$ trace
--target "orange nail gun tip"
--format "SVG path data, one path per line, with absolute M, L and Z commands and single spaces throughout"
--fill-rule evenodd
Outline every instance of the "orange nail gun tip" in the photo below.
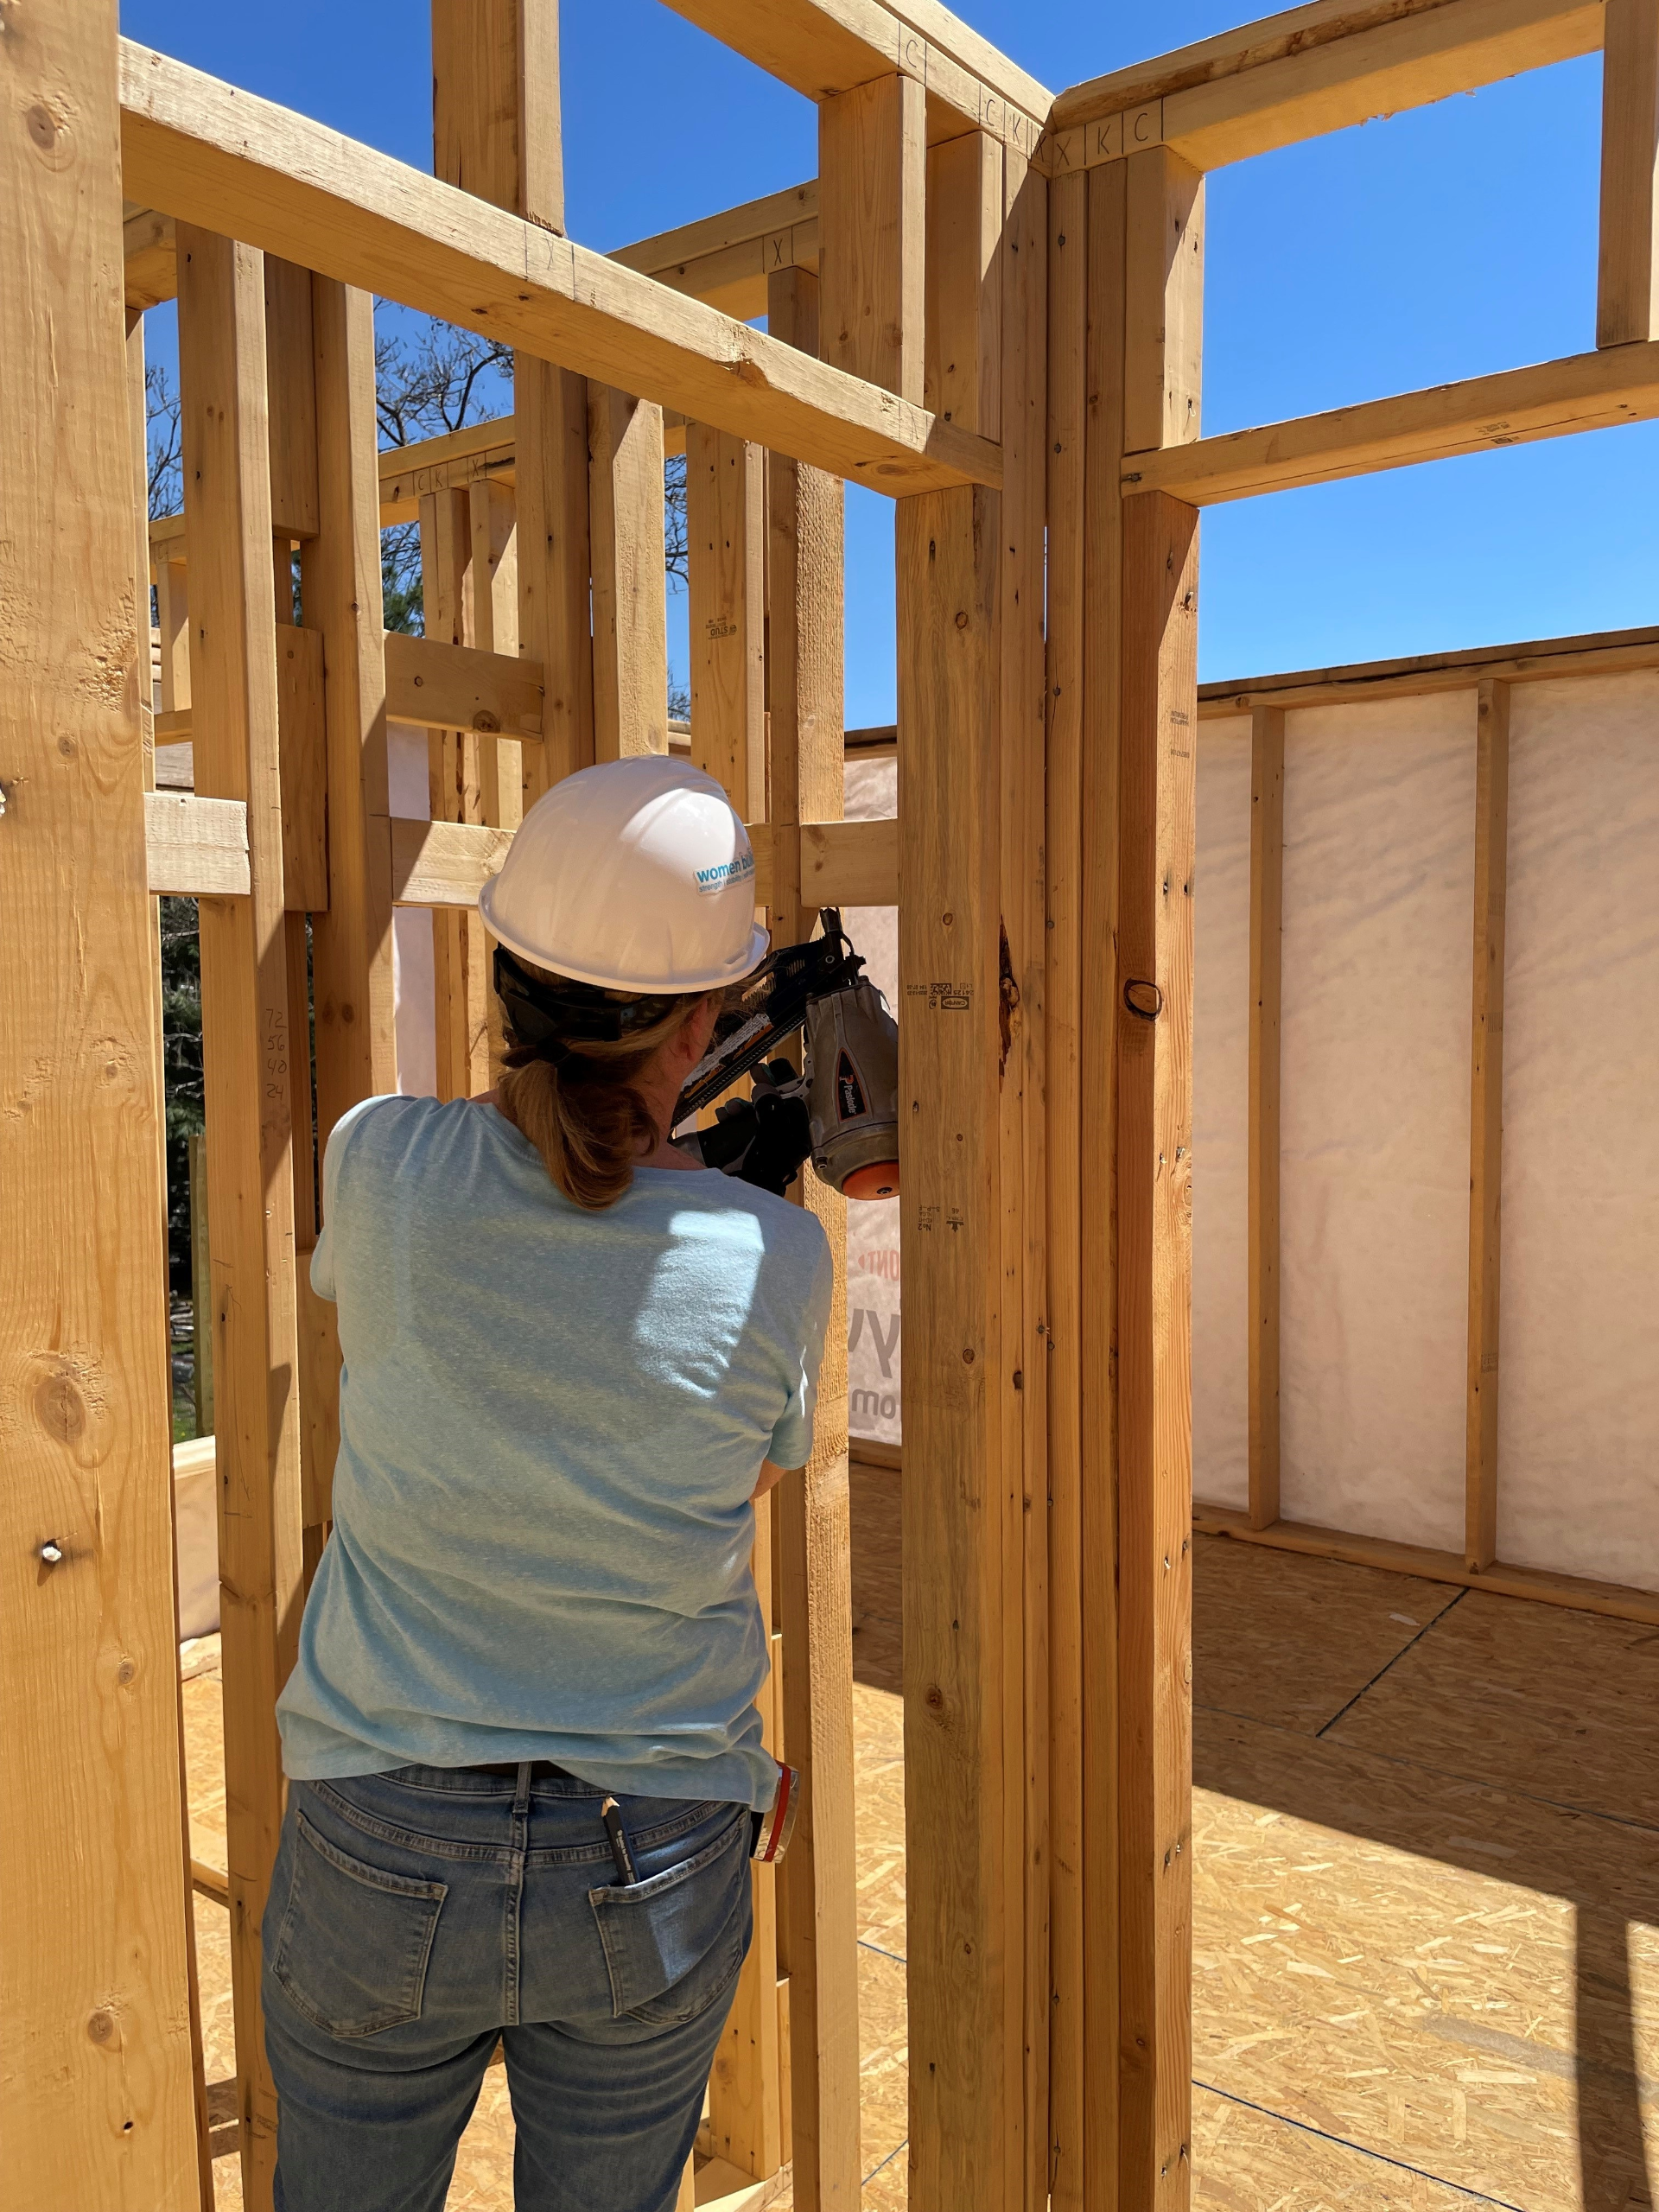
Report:
M 847 1178 L 842 1186 L 844 1196 L 849 1199 L 871 1200 L 896 1197 L 899 1191 L 899 1173 L 898 1161 L 869 1163 L 855 1170 Z

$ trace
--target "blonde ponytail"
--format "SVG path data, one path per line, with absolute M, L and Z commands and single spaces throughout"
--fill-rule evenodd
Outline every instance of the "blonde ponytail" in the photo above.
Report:
M 589 1211 L 605 1210 L 629 1188 L 639 1157 L 653 1148 L 662 1135 L 633 1084 L 656 1052 L 677 1034 L 702 1000 L 702 993 L 648 1001 L 639 994 L 594 990 L 593 996 L 622 1008 L 664 1007 L 662 1014 L 614 1040 L 570 1034 L 526 1045 L 513 1037 L 511 1012 L 504 1000 L 510 1042 L 494 1096 L 500 1111 L 538 1151 L 554 1184 L 574 1203 Z M 521 960 L 517 964 L 534 981 L 566 994 L 582 987 Z

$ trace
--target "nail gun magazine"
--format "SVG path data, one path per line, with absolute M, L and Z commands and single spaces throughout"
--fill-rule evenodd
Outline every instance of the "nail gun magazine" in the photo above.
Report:
M 727 994 L 707 1056 L 691 1075 L 676 1109 L 674 1142 L 702 1163 L 781 1195 L 810 1155 L 820 1180 L 852 1199 L 894 1197 L 898 1191 L 898 1029 L 891 1012 L 845 931 L 837 908 L 820 912 L 821 935 L 773 951 L 754 973 Z M 798 1031 L 804 1033 L 801 1070 L 777 1052 Z M 751 1078 L 747 1097 L 724 1098 L 746 1075 Z M 698 1129 L 696 1117 L 716 1104 L 715 1123 Z

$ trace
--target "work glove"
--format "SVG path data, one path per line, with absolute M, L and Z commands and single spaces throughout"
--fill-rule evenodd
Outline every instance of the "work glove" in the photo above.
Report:
M 715 1126 L 701 1133 L 699 1149 L 704 1164 L 759 1187 L 783 1196 L 811 1153 L 810 1122 L 802 1080 L 785 1060 L 778 1059 L 754 1071 L 750 1098 L 728 1101 L 717 1108 Z

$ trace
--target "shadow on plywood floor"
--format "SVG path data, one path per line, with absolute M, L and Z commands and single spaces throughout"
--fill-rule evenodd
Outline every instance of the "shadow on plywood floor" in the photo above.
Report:
M 1212 1538 L 1195 1539 L 1194 2204 L 1207 2212 L 1449 2212 L 1490 2204 L 1524 2212 L 1647 2212 L 1659 2163 L 1659 1632 L 1627 1624 Z M 896 1709 L 900 1679 L 899 1476 L 854 1466 L 854 1668 L 859 1685 L 861 1936 L 902 1956 L 902 1745 Z

